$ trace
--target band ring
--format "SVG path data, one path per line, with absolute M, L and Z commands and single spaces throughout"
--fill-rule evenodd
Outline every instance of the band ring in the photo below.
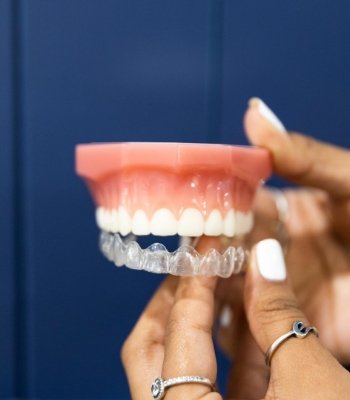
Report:
M 192 383 L 203 384 L 209 386 L 214 391 L 216 386 L 207 378 L 199 376 L 181 376 L 179 377 L 172 378 L 165 380 L 161 378 L 156 378 L 151 387 L 151 392 L 154 400 L 160 400 L 164 398 L 165 394 L 165 390 L 172 386 L 188 383 Z
M 276 351 L 284 342 L 293 337 L 295 337 L 298 339 L 303 339 L 309 335 L 310 333 L 314 333 L 318 338 L 319 334 L 318 331 L 314 326 L 306 327 L 302 321 L 295 321 L 292 326 L 291 330 L 277 338 L 268 349 L 265 354 L 265 362 L 267 366 L 270 366 L 272 357 Z

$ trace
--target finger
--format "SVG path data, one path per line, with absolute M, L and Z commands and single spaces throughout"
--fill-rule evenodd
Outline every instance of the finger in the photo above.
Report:
M 200 376 L 208 378 L 212 382 L 216 381 L 217 368 L 212 336 L 212 330 L 214 314 L 214 292 L 216 284 L 216 278 L 185 277 L 180 279 L 175 297 L 175 301 L 170 314 L 167 327 L 165 342 L 165 350 L 162 377 L 166 379 L 181 376 Z M 167 400 L 184 398 L 193 399 L 198 399 L 210 393 L 212 389 L 207 385 L 189 383 L 171 387 L 167 391 Z
M 329 232 L 333 233 L 347 246 L 350 239 L 350 201 L 346 200 L 339 201 L 331 198 L 325 191 L 317 189 L 287 189 L 282 192 L 288 204 L 288 216 L 282 221 L 286 231 L 282 231 L 275 198 L 272 190 L 264 187 L 258 190 L 254 204 L 255 222 L 253 230 L 249 235 L 250 241 L 253 244 L 267 237 L 275 237 L 281 241 L 283 238 L 283 233 L 288 233 L 290 237 L 296 237 L 307 234 L 320 236 L 319 235 Z
M 318 235 L 328 233 L 331 229 L 331 225 L 332 219 L 330 213 L 330 206 L 328 196 L 325 192 L 317 189 L 289 189 L 283 190 L 282 195 L 287 203 L 287 213 L 285 217 L 281 219 L 279 215 L 278 205 L 277 204 L 274 189 L 263 189 L 259 190 L 256 201 L 254 204 L 254 210 L 256 214 L 256 223 L 258 229 L 260 220 L 262 227 L 265 231 L 265 235 L 270 232 L 276 233 L 276 226 L 282 223 L 290 236 L 301 236 L 307 234 Z M 273 221 L 275 224 L 266 225 L 266 221 Z M 254 244 L 262 239 L 253 241 Z M 258 239 L 257 235 L 254 239 Z M 273 226 L 275 231 L 273 232 Z
M 345 245 L 348 246 L 350 239 L 350 200 L 345 200 L 341 201 L 331 201 L 332 220 L 334 229 L 339 238 L 345 241 Z
M 249 106 L 244 118 L 244 123 L 247 135 L 252 144 L 267 148 L 272 153 L 274 172 L 279 175 L 292 181 L 299 184 L 311 186 L 323 189 L 330 193 L 335 198 L 350 198 L 350 181 L 349 177 L 350 163 L 350 152 L 329 144 L 323 143 L 311 138 L 300 134 L 292 133 L 288 133 L 276 116 L 266 105 L 262 100 L 255 98 L 250 101 Z
M 253 204 L 254 216 L 254 225 L 252 230 L 248 236 L 249 246 L 250 248 L 259 241 L 265 238 L 275 237 L 280 239 L 281 233 L 287 233 L 282 229 L 286 227 L 283 220 L 283 226 L 279 216 L 275 199 L 271 191 L 264 187 L 258 190 Z
M 233 361 L 232 367 L 228 377 L 227 398 L 232 399 L 252 399 L 263 398 L 266 391 L 269 374 L 269 371 L 265 365 L 264 359 L 262 354 L 251 334 L 248 327 L 243 308 L 243 289 L 244 281 L 242 276 L 233 276 L 229 279 L 226 279 L 219 282 L 216 293 L 217 298 L 226 300 L 226 304 L 222 310 L 219 322 L 220 326 L 217 335 L 218 343 L 220 347 Z
M 264 358 L 260 350 L 252 336 L 247 325 L 245 318 L 241 318 L 237 331 L 238 331 L 237 340 L 238 343 L 236 357 L 234 361 L 233 367 L 230 372 L 228 378 L 228 385 L 227 398 L 231 399 L 234 398 L 246 399 L 247 400 L 264 398 L 267 388 L 269 377 L 269 369 L 265 366 Z
M 218 282 L 216 293 L 216 298 L 222 305 L 218 320 L 218 328 L 216 334 L 216 338 L 219 346 L 224 353 L 231 359 L 235 358 L 237 352 L 238 342 L 238 335 L 240 331 L 240 324 L 244 314 L 243 303 L 243 294 L 244 280 L 242 275 L 233 275 L 228 279 L 223 279 Z
M 276 339 L 290 330 L 294 322 L 299 320 L 309 325 L 305 316 L 299 308 L 295 297 L 287 282 L 287 272 L 281 247 L 275 239 L 267 239 L 258 243 L 253 250 L 247 272 L 244 297 L 247 317 L 250 329 L 254 338 L 264 353 Z M 291 338 L 285 341 L 272 356 L 271 365 L 271 373 L 274 379 L 282 380 L 286 384 L 291 381 L 291 377 L 301 380 L 305 372 L 303 368 L 311 358 L 317 366 L 326 367 L 337 364 L 335 360 L 322 346 L 314 334 L 310 334 L 302 340 Z
M 130 335 L 124 343 L 121 353 L 122 360 L 128 380 L 133 400 L 144 399 L 149 394 L 152 383 L 156 377 L 160 376 L 164 357 L 164 343 L 165 329 L 173 302 L 178 280 L 176 277 L 170 276 L 165 279 L 152 298 L 139 319 Z
M 233 308 L 232 305 L 227 305 L 226 303 L 223 307 L 219 316 L 218 321 L 217 331 L 215 333 L 215 337 L 218 347 L 225 355 L 231 361 L 235 359 L 237 354 L 239 345 L 238 340 L 239 333 L 241 328 L 240 323 L 240 317 L 242 314 L 242 310 L 237 308 Z

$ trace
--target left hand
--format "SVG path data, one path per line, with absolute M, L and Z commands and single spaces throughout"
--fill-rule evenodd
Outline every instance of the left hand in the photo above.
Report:
M 168 378 L 191 375 L 207 377 L 215 384 L 217 372 L 217 367 L 212 335 L 212 328 L 214 317 L 214 294 L 217 278 L 184 277 L 180 278 L 168 276 L 157 291 L 144 311 L 124 345 L 122 351 L 122 359 L 128 379 L 132 400 L 142 400 L 152 398 L 150 390 L 152 383 L 156 377 L 163 377 Z M 189 383 L 170 387 L 166 393 L 166 400 L 192 399 L 203 400 L 222 400 L 221 396 L 217 393 L 212 392 L 210 387 L 206 385 Z

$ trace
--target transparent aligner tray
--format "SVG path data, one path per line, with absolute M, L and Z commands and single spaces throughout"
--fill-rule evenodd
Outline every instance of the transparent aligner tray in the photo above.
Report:
M 170 274 L 178 276 L 219 276 L 225 278 L 229 277 L 233 274 L 242 272 L 248 253 L 241 246 L 237 247 L 229 246 L 222 255 L 215 249 L 208 250 L 206 254 L 201 255 L 191 245 L 181 245 L 175 252 L 169 252 L 163 244 L 159 243 L 155 243 L 143 250 L 132 237 L 123 238 L 117 233 L 111 233 L 102 231 L 100 235 L 100 249 L 107 259 L 113 262 L 119 267 L 124 265 L 130 269 L 143 270 L 154 273 L 159 273 Z

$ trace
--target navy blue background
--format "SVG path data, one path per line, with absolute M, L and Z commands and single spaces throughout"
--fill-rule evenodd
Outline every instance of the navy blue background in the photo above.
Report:
M 159 277 L 115 268 L 99 254 L 91 200 L 83 184 L 74 174 L 74 145 L 79 142 L 137 140 L 245 143 L 242 127 L 242 117 L 248 97 L 260 95 L 278 114 L 286 126 L 349 147 L 350 103 L 349 1 L 316 0 L 285 2 L 275 0 L 228 1 L 216 0 L 103 0 L 0 0 L 0 216 L 0 398 L 83 399 L 128 399 L 129 395 L 119 358 L 119 347 L 159 281 Z

